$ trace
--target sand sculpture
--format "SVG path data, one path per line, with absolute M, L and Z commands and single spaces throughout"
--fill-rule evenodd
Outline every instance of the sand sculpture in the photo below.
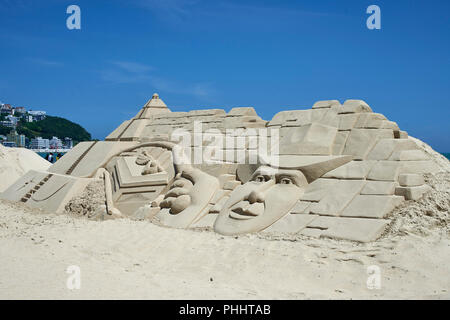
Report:
M 27 171 L 32 169 L 47 170 L 51 164 L 33 151 L 23 148 L 11 148 L 0 145 L 0 193 L 5 190 L 18 179 L 24 175 Z
M 431 188 L 424 183 L 423 174 L 436 172 L 438 167 L 397 124 L 376 113 L 363 100 L 347 100 L 342 106 L 338 100 L 318 101 L 311 109 L 280 111 L 268 122 L 261 119 L 251 107 L 232 108 L 228 113 L 219 109 L 197 110 L 186 112 L 172 112 L 155 93 L 134 118 L 124 122 L 103 141 L 85 142 L 79 144 L 46 171 L 29 171 L 3 193 L 1 198 L 25 203 L 30 206 L 56 212 L 64 212 L 66 205 L 94 181 L 104 180 L 105 205 L 99 207 L 97 216 L 102 218 L 123 217 L 146 220 L 168 227 L 179 228 L 209 228 L 221 234 L 230 235 L 260 232 L 298 233 L 315 237 L 328 237 L 366 242 L 376 240 L 389 223 L 389 213 L 404 200 L 416 200 Z M 261 140 L 261 131 L 269 142 L 268 152 L 262 156 L 258 144 Z M 190 135 L 189 143 L 180 149 L 180 137 L 184 134 Z M 212 148 L 210 142 L 222 136 L 223 141 Z M 202 131 L 195 131 L 200 122 Z M 207 150 L 208 156 L 201 158 Z

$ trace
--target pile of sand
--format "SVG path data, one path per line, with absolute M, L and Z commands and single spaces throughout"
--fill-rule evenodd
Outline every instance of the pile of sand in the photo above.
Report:
M 84 216 L 90 218 L 94 218 L 100 207 L 105 205 L 106 199 L 104 189 L 104 183 L 103 179 L 99 179 L 90 183 L 80 195 L 73 197 L 65 207 L 65 212 L 71 214 L 78 216 Z
M 46 171 L 50 167 L 51 163 L 41 157 L 33 151 L 23 148 L 7 148 L 0 144 L 0 192 L 4 191 L 20 177 L 30 170 L 37 170 Z
M 434 150 L 427 144 L 420 140 L 410 137 L 439 167 L 440 172 L 433 174 L 424 174 L 425 183 L 433 188 L 420 199 L 416 201 L 406 201 L 392 211 L 387 218 L 393 220 L 384 236 L 393 235 L 401 235 L 412 234 L 422 236 L 428 236 L 434 232 L 442 233 L 445 237 L 450 237 L 450 161 L 442 155 Z
M 434 232 L 438 232 L 448 238 L 450 235 L 450 172 L 442 172 L 435 174 L 425 174 L 425 182 L 433 188 L 420 199 L 416 201 L 406 201 L 392 211 L 387 218 L 392 221 L 385 235 L 403 235 L 412 234 L 420 236 L 428 236 Z

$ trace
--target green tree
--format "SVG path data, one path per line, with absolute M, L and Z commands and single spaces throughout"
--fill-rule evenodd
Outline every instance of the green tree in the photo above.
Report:
M 39 121 L 31 122 L 20 121 L 17 127 L 17 131 L 19 134 L 23 134 L 30 139 L 34 138 L 39 137 L 50 139 L 55 136 L 61 139 L 68 137 L 72 139 L 75 144 L 82 141 L 86 141 L 91 140 L 91 134 L 79 125 L 68 120 L 63 118 L 51 116 L 47 116 L 44 120 Z

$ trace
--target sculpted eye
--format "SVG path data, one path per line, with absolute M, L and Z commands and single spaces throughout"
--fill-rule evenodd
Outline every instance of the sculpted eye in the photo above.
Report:
M 256 176 L 254 180 L 257 182 L 265 182 L 265 177 L 261 175 L 257 175 L 259 176 Z
M 281 184 L 291 184 L 293 183 L 291 179 L 289 178 L 281 178 L 280 183 Z

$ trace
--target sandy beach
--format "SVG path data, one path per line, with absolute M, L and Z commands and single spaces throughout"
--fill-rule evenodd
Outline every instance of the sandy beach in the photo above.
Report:
M 384 237 L 377 242 L 365 244 L 353 242 L 266 234 L 225 237 L 206 230 L 181 230 L 159 227 L 148 222 L 123 219 L 104 221 L 91 221 L 85 218 L 68 215 L 57 215 L 29 209 L 19 204 L 2 201 L 0 205 L 0 299 L 450 299 L 449 263 L 450 259 L 448 223 L 448 207 L 434 210 L 427 215 L 409 216 L 407 207 L 396 209 L 404 212 Z M 69 275 L 65 270 L 72 265 L 79 266 L 81 271 L 81 289 L 68 290 L 66 283 Z M 367 268 L 374 265 L 380 268 L 380 289 L 367 289 Z M 441 215 L 433 216 L 437 211 Z
M 175 229 L 158 226 L 146 221 L 136 221 L 126 218 L 103 221 L 95 221 L 74 213 L 57 214 L 27 207 L 23 204 L 0 199 L 0 299 L 450 299 L 449 261 L 450 257 L 450 177 L 449 162 L 423 142 L 415 140 L 421 147 L 441 168 L 441 173 L 425 175 L 425 182 L 433 188 L 418 201 L 407 201 L 391 212 L 388 218 L 392 221 L 383 236 L 375 242 L 363 243 L 325 238 L 312 238 L 298 234 L 286 234 L 265 232 L 240 236 L 222 236 L 207 228 Z M 72 266 L 79 267 L 81 284 L 79 289 L 69 289 L 67 283 L 71 275 L 66 271 Z M 379 269 L 379 287 L 368 287 L 369 271 Z M 3 153 L 4 164 L 14 167 L 14 163 Z M 84 200 L 88 204 L 97 201 L 94 196 Z

